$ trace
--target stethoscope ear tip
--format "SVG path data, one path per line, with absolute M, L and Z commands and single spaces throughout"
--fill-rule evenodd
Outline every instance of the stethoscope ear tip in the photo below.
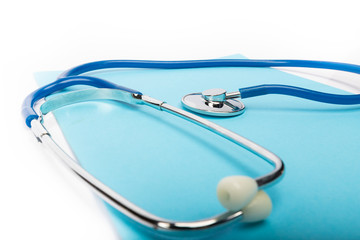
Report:
M 182 99 L 182 103 L 184 107 L 191 111 L 201 114 L 219 117 L 230 117 L 239 115 L 243 113 L 245 109 L 244 104 L 240 101 L 231 98 L 231 99 L 228 98 L 225 90 L 221 89 L 210 89 L 204 91 L 201 93 L 193 93 L 185 95 Z
M 259 190 L 257 185 L 256 180 L 246 176 L 228 176 L 220 181 L 217 187 L 217 195 L 218 199 L 223 206 L 230 211 L 242 211 L 242 222 L 256 222 L 261 221 L 265 219 L 270 215 L 272 208 L 272 203 L 270 198 L 263 190 Z

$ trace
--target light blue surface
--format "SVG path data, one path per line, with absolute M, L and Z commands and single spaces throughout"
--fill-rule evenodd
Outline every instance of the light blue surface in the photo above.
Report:
M 192 220 L 204 218 L 220 213 L 223 209 L 216 199 L 216 186 L 219 180 L 228 175 L 243 174 L 255 177 L 265 173 L 272 168 L 268 164 L 235 145 L 199 127 L 170 115 L 145 106 L 133 106 L 111 101 L 93 101 L 62 108 L 54 112 L 66 138 L 81 164 L 91 173 L 128 199 L 148 211 L 165 218 L 180 220 Z M 273 201 L 273 212 L 267 220 L 258 224 L 244 224 L 215 235 L 215 239 L 360 239 L 360 147 L 359 106 L 336 106 L 283 96 L 265 96 L 244 100 L 247 110 L 242 116 L 231 118 L 207 118 L 258 143 L 277 154 L 285 161 L 286 174 L 281 183 L 266 190 Z M 183 95 L 217 87 L 232 90 L 258 84 L 286 84 L 334 93 L 345 92 L 272 69 L 252 68 L 210 68 L 206 69 L 167 70 L 126 70 L 99 72 L 93 75 L 139 91 L 181 108 L 180 100 Z M 123 239 L 151 238 L 153 234 L 145 231 L 112 208 L 108 206 L 116 228 Z M 59 72 L 44 72 L 37 74 L 38 84 L 43 85 L 54 80 Z

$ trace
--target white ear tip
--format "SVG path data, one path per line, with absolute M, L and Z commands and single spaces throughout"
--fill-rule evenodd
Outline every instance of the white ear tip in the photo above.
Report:
M 265 219 L 270 215 L 272 208 L 272 203 L 270 197 L 262 190 L 260 190 L 249 204 L 242 209 L 243 214 L 242 221 L 245 222 L 255 222 L 260 221 Z
M 217 187 L 217 195 L 220 202 L 225 208 L 231 211 L 237 211 L 241 209 L 249 203 L 253 199 L 257 192 L 258 188 L 257 184 L 255 180 L 249 177 L 243 176 L 230 176 L 222 179 L 219 183 Z

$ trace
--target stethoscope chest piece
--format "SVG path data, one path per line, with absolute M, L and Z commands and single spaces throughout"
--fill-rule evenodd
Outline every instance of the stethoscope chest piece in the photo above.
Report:
M 185 95 L 182 99 L 182 103 L 184 107 L 194 112 L 206 115 L 214 116 L 227 117 L 241 115 L 244 111 L 245 107 L 243 103 L 237 100 L 229 98 L 228 95 L 224 89 L 210 89 L 204 91 L 201 93 L 193 93 Z

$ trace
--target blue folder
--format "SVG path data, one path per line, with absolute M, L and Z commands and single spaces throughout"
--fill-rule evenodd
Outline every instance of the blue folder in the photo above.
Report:
M 266 162 L 234 144 L 204 129 L 177 117 L 145 106 L 135 106 L 113 101 L 92 101 L 73 105 L 53 111 L 66 139 L 81 165 L 97 178 L 134 203 L 147 211 L 164 218 L 182 221 L 203 219 L 225 211 L 216 198 L 216 185 L 223 177 L 231 175 L 247 175 L 255 178 L 273 169 Z M 360 239 L 360 126 L 360 106 L 339 106 L 308 101 L 287 96 L 270 95 L 244 100 L 247 109 L 242 116 L 226 118 L 204 117 L 237 133 L 263 146 L 281 157 L 285 161 L 286 172 L 282 182 L 266 189 L 273 202 L 273 211 L 267 220 L 254 224 L 243 224 L 209 235 L 194 234 L 194 237 L 204 237 L 211 239 Z M 273 69 L 263 68 L 208 68 L 179 70 L 127 69 L 94 72 L 90 74 L 142 92 L 147 95 L 181 108 L 180 101 L 183 95 L 212 88 L 222 88 L 233 92 L 242 87 L 271 83 L 292 85 L 326 92 L 346 94 L 344 91 Z M 118 233 L 124 239 L 157 239 L 170 237 L 166 235 L 158 235 L 134 222 L 110 206 L 106 205 Z M 35 75 L 40 86 L 55 80 L 59 72 L 43 72 Z

